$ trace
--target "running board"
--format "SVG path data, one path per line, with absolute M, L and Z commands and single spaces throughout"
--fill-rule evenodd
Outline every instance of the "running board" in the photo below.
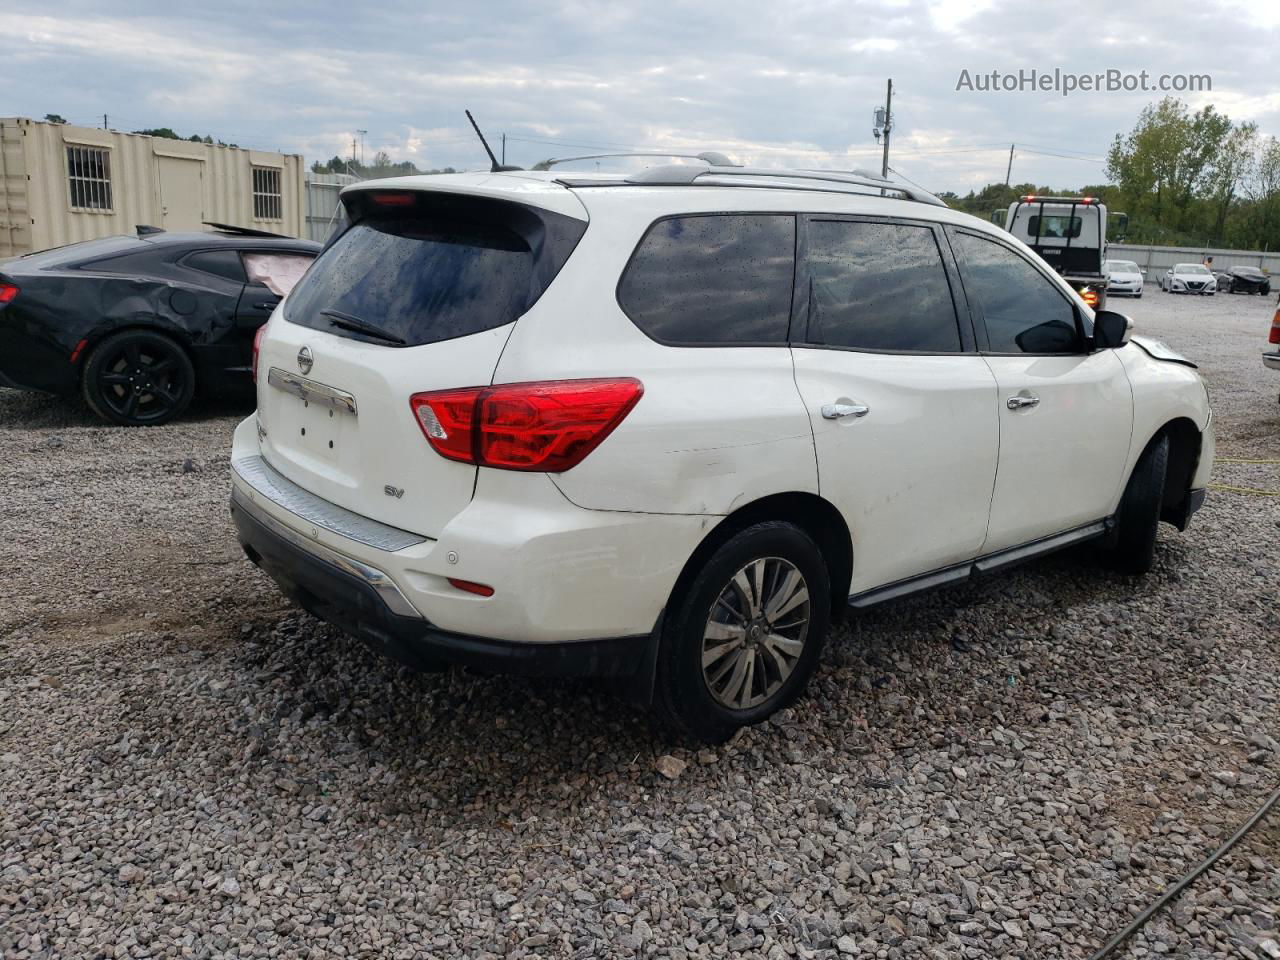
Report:
M 968 579 L 976 575 L 993 572 L 1020 562 L 1104 536 L 1113 529 L 1115 522 L 1112 517 L 1061 533 L 1000 551 L 969 561 L 852 595 L 848 599 L 848 605 L 855 609 L 863 609 L 915 593 Z

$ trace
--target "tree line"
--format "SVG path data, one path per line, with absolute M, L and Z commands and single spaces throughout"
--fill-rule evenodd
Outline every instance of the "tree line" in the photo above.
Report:
M 1116 135 L 1106 157 L 1105 173 L 1110 182 L 1066 190 L 1030 183 L 1012 185 L 992 184 L 963 196 L 950 193 L 940 195 L 949 205 L 986 218 L 995 210 L 1003 210 L 1021 195 L 1097 196 L 1113 211 L 1130 215 L 1126 240 L 1133 243 L 1280 250 L 1280 143 L 1275 136 L 1262 136 L 1253 122 L 1235 122 L 1211 105 L 1196 111 L 1174 97 L 1144 107 L 1131 131 Z
M 314 161 L 310 170 L 315 173 L 336 173 L 351 174 L 364 179 L 372 179 L 411 175 L 456 173 L 455 168 L 449 167 L 422 170 L 410 161 L 393 161 L 387 151 L 378 151 L 374 156 L 372 163 L 367 165 L 351 159 L 346 159 L 336 155 L 326 161 Z

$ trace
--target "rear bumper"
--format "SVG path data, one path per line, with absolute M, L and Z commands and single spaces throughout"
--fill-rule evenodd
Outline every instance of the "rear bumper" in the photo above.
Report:
M 1280 370 L 1280 351 L 1273 353 L 1263 353 L 1262 357 L 1264 366 L 1268 369 L 1276 370 Z
M 282 525 L 237 489 L 231 497 L 231 512 L 240 541 L 248 558 L 266 572 L 289 598 L 313 615 L 366 642 L 379 652 L 415 667 L 430 667 L 443 663 L 459 664 L 490 672 L 544 676 L 633 676 L 641 671 L 650 655 L 650 635 L 555 643 L 516 643 L 454 633 L 438 628 L 416 612 L 386 573 L 316 544 L 308 544 L 305 537 Z
M 684 564 L 720 517 L 640 514 L 585 509 L 569 502 L 546 475 L 480 469 L 471 501 L 432 537 L 384 524 L 319 497 L 278 472 L 262 456 L 253 415 L 236 428 L 232 454 L 232 508 L 241 540 L 253 559 L 306 609 L 396 654 L 415 649 L 422 658 L 474 663 L 506 672 L 617 674 L 641 658 Z M 451 577 L 493 587 L 493 596 L 480 596 L 455 587 Z

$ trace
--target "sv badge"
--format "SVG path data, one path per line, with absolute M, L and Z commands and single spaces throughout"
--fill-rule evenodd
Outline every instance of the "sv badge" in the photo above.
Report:
M 389 484 L 384 486 L 384 495 L 398 499 L 402 498 L 404 493 L 404 488 L 400 488 Z

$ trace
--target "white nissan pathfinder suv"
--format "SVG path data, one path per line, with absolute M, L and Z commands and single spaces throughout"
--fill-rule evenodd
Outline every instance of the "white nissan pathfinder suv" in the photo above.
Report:
M 305 609 L 411 664 L 460 663 L 495 671 L 623 677 L 669 721 L 709 740 L 766 717 L 799 696 L 814 669 L 833 616 L 1094 539 L 1124 571 L 1149 569 L 1160 519 L 1184 529 L 1203 499 L 1215 451 L 1209 401 L 1192 362 L 1134 335 L 1125 316 L 1091 309 L 1016 238 L 912 188 L 864 174 L 753 169 L 701 162 L 653 167 L 635 175 L 505 172 L 415 177 L 353 185 L 343 192 L 347 223 L 263 329 L 255 356 L 258 409 L 234 433 L 232 513 L 244 551 Z

